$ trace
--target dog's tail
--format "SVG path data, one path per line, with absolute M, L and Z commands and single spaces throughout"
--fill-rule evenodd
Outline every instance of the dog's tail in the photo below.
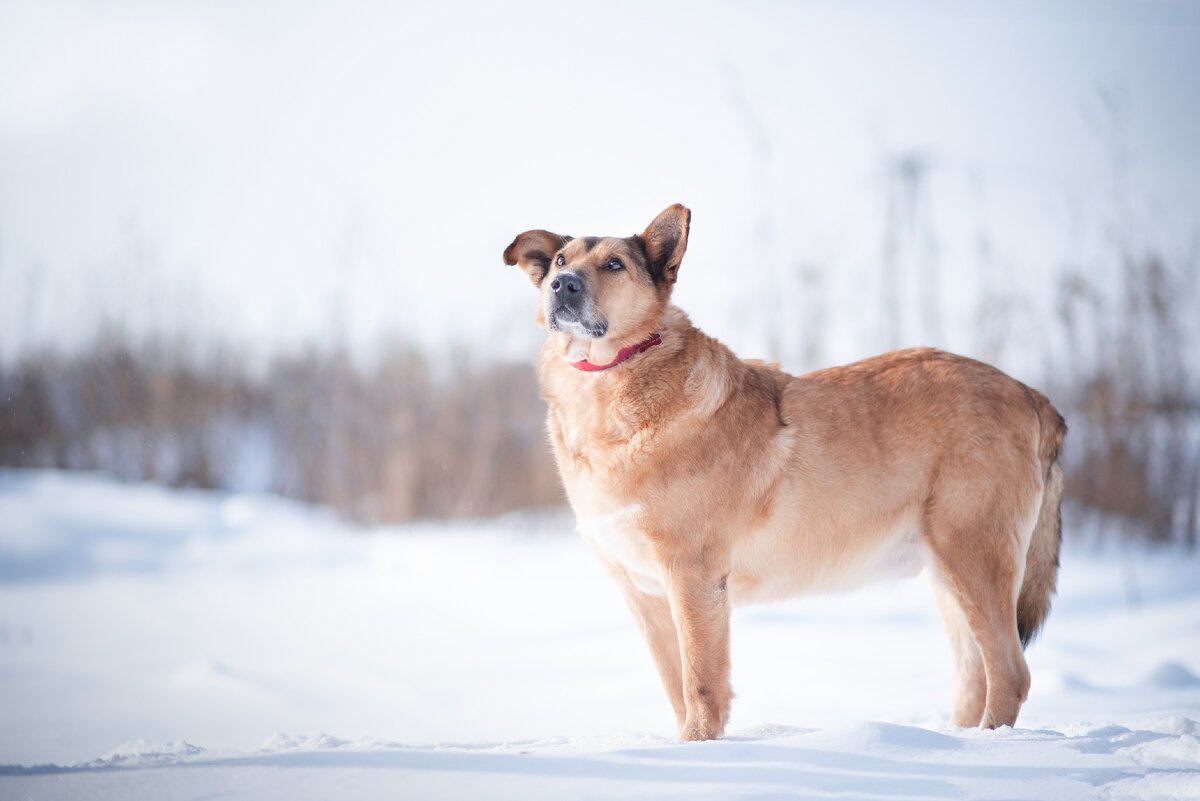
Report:
M 1062 534 L 1061 527 L 1061 498 L 1063 490 L 1063 472 L 1059 461 L 1067 429 L 1066 422 L 1046 397 L 1040 393 L 1030 389 L 1040 421 L 1040 439 L 1039 456 L 1043 472 L 1043 494 L 1039 513 L 1026 556 L 1026 568 L 1017 603 L 1017 626 L 1022 648 L 1026 647 L 1036 637 L 1050 610 L 1051 598 L 1056 588 Z

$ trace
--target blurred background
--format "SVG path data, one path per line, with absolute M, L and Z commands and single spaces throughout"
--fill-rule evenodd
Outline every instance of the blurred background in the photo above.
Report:
M 1195 545 L 1200 524 L 1200 5 L 1185 2 L 943 3 L 817 2 L 542 4 L 24 2 L 0 2 L 0 466 L 97 471 L 119 479 L 290 496 L 368 523 L 485 515 L 564 503 L 544 436 L 533 364 L 541 339 L 532 287 L 499 257 L 516 232 L 537 227 L 574 235 L 630 235 L 673 201 L 691 206 L 693 230 L 675 298 L 696 323 L 746 357 L 774 359 L 796 373 L 903 346 L 933 345 L 989 361 L 1049 394 L 1068 419 L 1069 494 L 1090 538 L 1122 536 Z

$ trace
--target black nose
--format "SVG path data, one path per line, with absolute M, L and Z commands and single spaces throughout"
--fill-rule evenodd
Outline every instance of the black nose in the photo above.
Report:
M 564 273 L 555 278 L 551 284 L 551 290 L 557 294 L 565 291 L 568 293 L 577 293 L 581 292 L 583 287 L 582 282 L 577 276 L 569 273 Z

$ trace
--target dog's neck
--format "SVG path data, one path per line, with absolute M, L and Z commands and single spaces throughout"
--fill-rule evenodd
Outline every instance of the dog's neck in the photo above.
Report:
M 593 339 L 566 332 L 557 332 L 550 335 L 550 344 L 563 362 L 573 365 L 582 362 L 594 365 L 610 365 L 620 358 L 621 352 L 629 343 Z
M 727 366 L 738 362 L 728 349 L 696 329 L 682 311 L 670 306 L 661 321 L 661 343 L 610 369 L 596 372 L 579 371 L 560 354 L 561 344 L 549 338 L 540 356 L 539 371 L 542 395 L 548 406 L 548 426 L 559 464 L 565 475 L 589 472 L 606 463 L 626 463 L 630 466 L 645 460 L 654 450 L 658 432 L 674 424 L 680 416 L 706 421 L 721 408 L 735 388 Z
M 586 360 L 586 359 L 570 362 L 573 367 L 584 372 L 596 372 L 610 369 L 645 351 L 662 343 L 661 333 L 656 331 L 648 337 L 635 344 L 628 345 L 620 349 L 612 361 L 605 364 L 597 364 Z
M 660 322 L 661 344 L 650 348 L 609 369 L 591 372 L 581 371 L 571 364 L 582 356 L 595 364 L 608 364 L 620 350 L 620 344 L 601 349 L 582 347 L 588 344 L 595 345 L 595 339 L 573 347 L 567 335 L 551 335 L 543 351 L 539 367 L 543 396 L 556 415 L 559 409 L 577 425 L 585 425 L 585 418 L 594 422 L 604 420 L 609 428 L 618 420 L 635 430 L 651 420 L 661 420 L 675 409 L 710 410 L 720 405 L 729 389 L 723 385 L 710 387 L 701 377 L 707 373 L 695 370 L 696 362 L 723 358 L 724 348 L 694 327 L 686 315 L 676 307 L 669 305 Z M 683 403 L 681 394 L 697 395 L 692 403 Z

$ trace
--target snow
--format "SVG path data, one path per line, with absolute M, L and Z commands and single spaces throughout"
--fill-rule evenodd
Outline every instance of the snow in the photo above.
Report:
M 758 798 L 1199 798 L 1200 782 L 1200 564 L 1193 556 L 1131 548 L 1067 546 L 1056 604 L 1042 637 L 1028 652 L 1034 683 L 1017 728 L 989 732 L 951 727 L 952 661 L 927 585 L 921 579 L 737 611 L 733 629 L 735 705 L 726 739 L 685 745 L 674 740 L 673 717 L 647 653 L 618 594 L 561 512 L 518 514 L 495 520 L 360 529 L 323 512 L 270 497 L 177 491 L 54 472 L 0 472 L 0 798 Z

